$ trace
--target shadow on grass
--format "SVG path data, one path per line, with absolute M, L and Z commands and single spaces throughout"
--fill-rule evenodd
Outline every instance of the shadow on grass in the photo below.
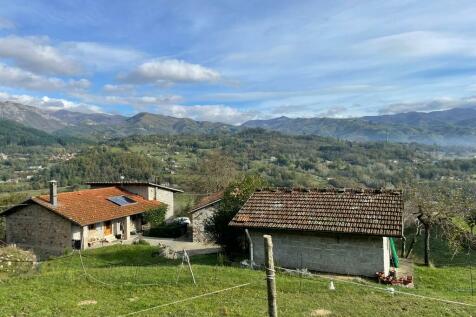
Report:
M 83 252 L 84 261 L 91 267 L 101 268 L 99 267 L 122 266 L 176 266 L 181 263 L 181 259 L 168 259 L 160 255 L 161 249 L 157 247 L 142 245 L 124 246 L 126 245 L 117 245 L 90 250 Z M 218 262 L 217 254 L 211 254 L 209 255 L 199 255 L 190 257 L 191 263 L 195 265 L 210 265 L 215 266 Z

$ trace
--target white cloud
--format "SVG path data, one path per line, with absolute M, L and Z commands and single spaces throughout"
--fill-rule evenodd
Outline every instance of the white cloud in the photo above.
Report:
M 146 95 L 142 96 L 132 95 L 95 95 L 87 93 L 83 91 L 79 91 L 71 93 L 71 95 L 85 102 L 90 104 L 109 105 L 128 105 L 132 107 L 138 111 L 145 111 L 149 110 L 150 106 L 172 105 L 183 101 L 182 97 L 178 95 L 168 95 L 150 96 Z
M 123 48 L 92 42 L 64 42 L 58 45 L 58 49 L 65 55 L 76 61 L 80 61 L 82 65 L 86 65 L 97 71 L 107 71 L 138 63 L 141 60 L 145 57 L 143 53 L 135 50 Z
M 241 111 L 235 108 L 223 105 L 196 105 L 190 106 L 174 105 L 165 109 L 157 109 L 160 113 L 176 117 L 185 118 L 191 118 L 200 121 L 206 121 L 219 122 L 231 124 L 240 124 L 248 120 L 256 119 L 259 115 L 257 112 L 251 111 Z
M 25 69 L 36 73 L 52 75 L 71 75 L 78 74 L 81 69 L 79 63 L 65 56 L 56 48 L 50 45 L 47 37 L 27 37 L 9 36 L 0 38 L 0 57 L 2 57 L 13 60 L 15 64 Z
M 390 55 L 398 55 L 410 57 L 421 57 L 442 55 L 451 54 L 459 54 L 468 56 L 472 56 L 476 55 L 476 40 L 458 35 L 437 32 L 423 31 L 413 31 L 375 38 L 366 41 L 357 46 L 367 52 L 383 53 Z
M 219 73 L 213 70 L 197 64 L 192 64 L 181 60 L 171 59 L 159 59 L 143 63 L 130 73 L 119 77 L 122 80 L 126 82 L 140 84 L 157 84 L 161 85 L 179 82 L 214 82 L 220 80 L 221 77 Z
M 25 70 L 15 67 L 11 67 L 0 63 L 0 85 L 2 86 L 23 88 L 42 91 L 42 90 L 61 91 L 70 91 L 87 89 L 90 85 L 90 82 L 86 79 L 75 80 L 71 79 L 66 81 L 58 78 L 41 76 Z
M 348 117 L 346 114 L 348 110 L 346 107 L 340 106 L 335 106 L 327 109 L 319 114 L 318 115 L 319 117 L 328 118 L 343 118 Z
M 0 101 L 9 101 L 14 102 L 43 109 L 56 111 L 57 110 L 68 110 L 78 112 L 88 113 L 92 113 L 103 112 L 100 108 L 94 105 L 79 103 L 64 99 L 47 97 L 49 96 L 38 97 L 27 95 L 21 95 L 9 94 L 4 92 L 0 92 Z
M 3 29 L 11 29 L 15 28 L 15 24 L 12 21 L 5 18 L 0 17 L 0 30 Z
M 411 112 L 415 111 L 420 112 L 429 112 L 433 111 L 446 110 L 454 108 L 476 108 L 476 96 L 472 96 L 470 97 L 460 98 L 442 97 L 426 101 L 408 102 L 393 103 L 379 109 L 379 114 L 391 114 Z
M 117 85 L 111 84 L 107 84 L 103 86 L 103 90 L 108 93 L 121 93 L 121 94 L 125 93 L 129 93 L 133 91 L 135 87 L 134 85 L 127 84 Z
M 18 66 L 30 71 L 41 74 L 56 75 L 77 75 L 85 71 L 86 69 L 94 71 L 107 71 L 135 64 L 144 59 L 145 55 L 135 50 L 115 47 L 103 44 L 92 42 L 77 42 L 71 41 L 52 44 L 48 37 L 34 36 L 26 37 L 14 36 L 12 35 L 0 38 L 0 57 L 6 58 L 11 60 Z

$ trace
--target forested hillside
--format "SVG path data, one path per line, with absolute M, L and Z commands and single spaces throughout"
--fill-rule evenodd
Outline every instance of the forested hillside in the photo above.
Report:
M 171 136 L 136 136 L 108 141 L 83 152 L 70 161 L 59 163 L 37 175 L 31 182 L 32 186 L 43 187 L 50 178 L 58 179 L 62 185 L 78 184 L 90 180 L 116 180 L 123 176 L 130 180 L 157 180 L 191 191 L 199 192 L 207 191 L 204 179 L 225 180 L 240 173 L 260 174 L 271 186 L 304 186 L 311 187 L 324 186 L 347 187 L 402 187 L 406 184 L 420 180 L 437 181 L 448 179 L 459 181 L 474 181 L 476 177 L 476 159 L 446 160 L 435 159 L 437 148 L 428 146 L 384 143 L 380 142 L 358 143 L 314 136 L 289 136 L 257 129 L 236 133 L 222 133 L 204 136 L 189 135 Z
M 45 132 L 32 128 L 27 127 L 12 121 L 0 119 L 0 146 L 9 146 L 13 145 L 24 146 L 49 145 L 54 145 L 70 143 L 74 141 L 72 138 L 66 137 L 53 136 Z

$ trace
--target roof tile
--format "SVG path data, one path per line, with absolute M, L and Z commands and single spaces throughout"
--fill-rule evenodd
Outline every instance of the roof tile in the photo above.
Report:
M 31 198 L 31 200 L 40 205 L 70 220 L 83 226 L 103 221 L 106 221 L 141 213 L 147 210 L 159 206 L 161 202 L 153 200 L 149 201 L 138 195 L 133 194 L 123 189 L 116 187 L 107 187 L 103 188 L 83 190 L 79 191 L 59 193 L 56 207 L 49 203 L 49 195 L 44 195 Z M 114 196 L 125 196 L 137 202 L 129 205 L 120 206 L 107 199 Z
M 402 236 L 403 227 L 402 223 L 403 203 L 402 192 L 394 190 L 352 189 L 302 189 L 276 188 L 256 191 L 230 222 L 230 226 L 249 228 L 258 228 L 283 229 L 326 232 L 348 233 L 398 237 Z

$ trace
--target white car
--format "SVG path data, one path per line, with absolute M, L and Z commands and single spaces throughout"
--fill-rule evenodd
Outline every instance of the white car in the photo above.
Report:
M 172 220 L 174 221 L 172 222 L 183 225 L 187 225 L 191 224 L 191 222 L 189 218 L 187 217 L 178 217 Z

